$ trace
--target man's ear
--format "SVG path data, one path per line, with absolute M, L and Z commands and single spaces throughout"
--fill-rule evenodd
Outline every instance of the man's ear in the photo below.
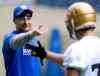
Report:
M 0 44 L 2 41 L 2 34 L 0 32 Z
M 16 24 L 16 18 L 13 18 L 13 23 Z
M 13 18 L 13 22 L 15 23 L 15 18 Z

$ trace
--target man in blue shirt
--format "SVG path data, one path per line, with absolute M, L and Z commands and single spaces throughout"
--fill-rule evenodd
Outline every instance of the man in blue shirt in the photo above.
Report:
M 32 43 L 30 44 L 37 46 L 37 41 L 36 36 L 38 36 L 42 34 L 44 32 L 41 32 L 41 26 L 40 26 L 35 29 L 32 28 L 32 18 L 31 20 L 33 13 L 33 11 L 25 5 L 19 5 L 14 9 L 13 16 L 13 21 L 15 25 L 16 29 L 9 33 L 5 34 L 3 42 L 2 52 L 3 52 L 5 66 L 6 72 L 6 76 L 40 76 L 41 74 L 40 70 L 40 66 L 38 58 L 37 58 L 33 56 L 30 55 L 32 55 L 31 51 L 33 50 L 30 50 L 26 48 L 25 49 L 25 45 L 28 43 Z

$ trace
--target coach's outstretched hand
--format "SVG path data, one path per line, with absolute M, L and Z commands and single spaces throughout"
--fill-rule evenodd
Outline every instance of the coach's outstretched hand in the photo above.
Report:
M 38 42 L 38 46 L 35 46 L 30 44 L 26 44 L 26 48 L 29 49 L 33 50 L 32 51 L 31 54 L 32 52 L 32 56 L 35 56 L 40 58 L 42 62 L 44 58 L 46 58 L 47 53 L 46 52 L 44 48 L 41 44 L 39 40 Z
M 45 31 L 43 31 L 47 28 L 43 27 L 43 25 L 40 25 L 36 27 L 35 28 L 30 30 L 29 32 L 33 37 L 36 36 L 40 36 L 40 35 L 44 34 Z

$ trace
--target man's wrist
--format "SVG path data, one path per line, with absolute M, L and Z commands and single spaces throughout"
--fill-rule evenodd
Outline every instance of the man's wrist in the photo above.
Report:
M 28 32 L 27 33 L 30 38 L 33 38 L 35 35 L 34 36 L 33 31 L 30 31 Z

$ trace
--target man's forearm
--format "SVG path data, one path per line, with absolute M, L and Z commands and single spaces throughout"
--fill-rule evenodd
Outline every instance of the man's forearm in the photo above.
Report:
M 31 32 L 25 32 L 27 33 L 22 33 L 17 35 L 12 38 L 10 42 L 10 46 L 15 49 L 15 48 L 22 47 L 24 44 L 25 46 L 25 42 L 26 43 L 34 37 L 32 36 Z
M 62 65 L 64 57 L 64 55 L 60 53 L 59 55 L 59 53 L 55 53 L 50 51 L 47 51 L 47 58 L 53 61 L 58 64 Z

